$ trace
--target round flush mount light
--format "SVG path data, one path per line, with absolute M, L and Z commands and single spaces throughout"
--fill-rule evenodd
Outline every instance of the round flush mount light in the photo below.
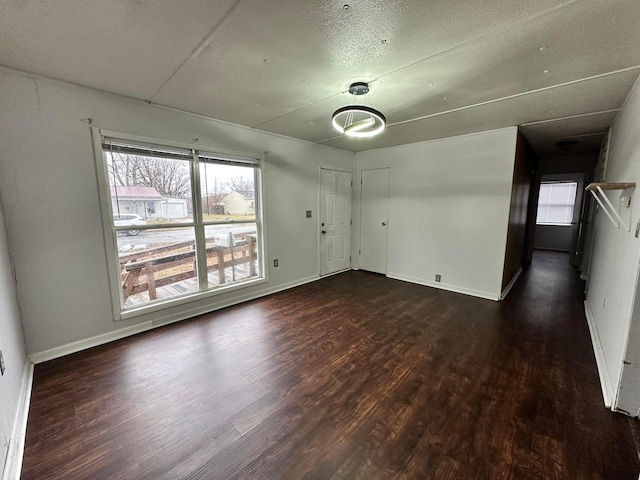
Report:
M 386 118 L 382 113 L 373 107 L 362 105 L 349 105 L 341 108 L 335 111 L 332 116 L 332 124 L 335 129 L 342 134 L 353 137 L 360 138 L 372 137 L 382 132 L 386 126 Z M 355 96 L 362 96 L 369 94 L 369 87 L 367 83 L 363 82 L 358 82 L 350 84 L 349 93 Z

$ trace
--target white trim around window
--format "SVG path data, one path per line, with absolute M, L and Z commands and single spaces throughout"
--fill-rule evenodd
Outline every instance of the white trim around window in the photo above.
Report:
M 104 237 L 104 244 L 114 320 L 123 320 L 267 282 L 265 231 L 264 224 L 262 176 L 265 156 L 244 156 L 195 145 L 183 144 L 91 128 Z M 179 192 L 129 173 L 129 165 L 137 165 L 135 161 L 152 163 L 158 161 L 173 164 L 180 168 L 185 182 Z M 112 145 L 120 148 L 117 167 Z M 240 172 L 243 176 L 231 177 L 235 172 Z M 126 180 L 121 179 L 121 172 L 125 172 Z
M 577 181 L 545 181 L 541 182 L 539 196 L 536 223 L 537 225 L 550 226 L 570 227 L 573 223 L 574 211 L 577 193 Z

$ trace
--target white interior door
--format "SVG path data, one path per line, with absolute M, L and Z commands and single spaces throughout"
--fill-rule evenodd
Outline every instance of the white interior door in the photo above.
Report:
M 350 268 L 351 264 L 350 250 L 351 246 L 351 173 L 325 169 L 321 169 L 320 216 L 320 275 L 326 275 Z
M 359 268 L 365 270 L 382 274 L 386 274 L 387 262 L 387 236 L 389 189 L 389 168 L 363 170 L 361 180 L 361 227 Z

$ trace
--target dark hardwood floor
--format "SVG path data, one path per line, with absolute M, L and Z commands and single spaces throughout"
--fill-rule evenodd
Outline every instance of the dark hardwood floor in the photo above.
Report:
M 628 418 L 604 408 L 583 306 L 583 286 L 564 254 L 536 252 L 533 263 L 504 302 L 498 303 L 393 280 L 365 272 L 350 272 L 36 366 L 23 467 L 23 479 L 492 479 L 637 480 L 640 469 Z

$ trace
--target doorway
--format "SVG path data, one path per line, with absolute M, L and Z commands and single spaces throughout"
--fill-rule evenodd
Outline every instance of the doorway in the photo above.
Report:
M 361 175 L 361 221 L 359 269 L 382 274 L 386 274 L 387 266 L 387 244 L 389 197 L 389 168 L 362 170 Z
M 351 194 L 352 186 L 351 173 L 321 168 L 320 173 L 320 275 L 325 276 L 351 268 Z

